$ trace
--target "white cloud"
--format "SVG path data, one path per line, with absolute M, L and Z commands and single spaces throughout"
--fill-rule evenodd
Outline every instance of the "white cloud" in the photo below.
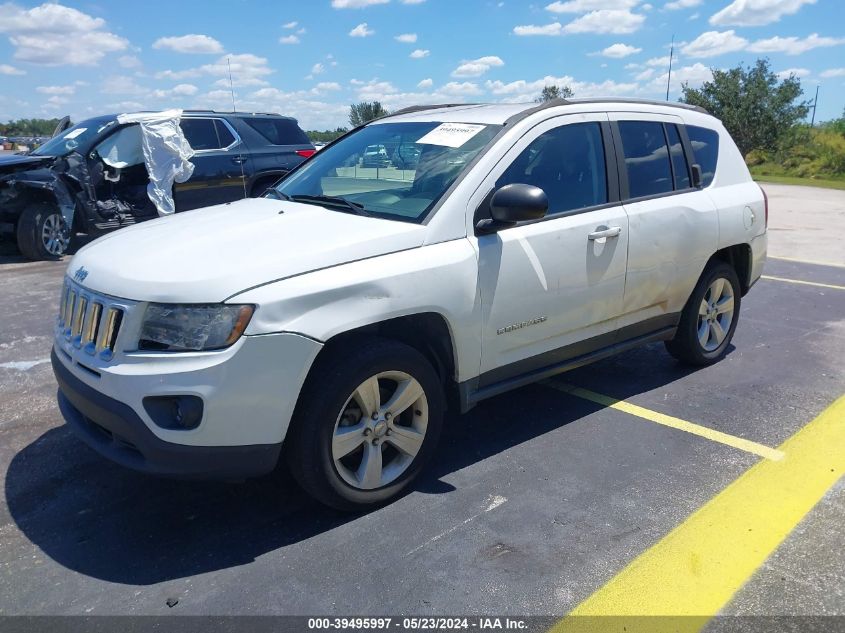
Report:
M 400 42 L 405 43 L 415 43 L 417 40 L 417 33 L 406 33 L 404 34 L 397 35 L 394 39 Z
M 157 99 L 171 99 L 181 97 L 193 96 L 198 93 L 198 89 L 195 85 L 186 83 L 184 84 L 179 84 L 170 89 L 157 89 L 152 92 L 152 96 Z
M 710 17 L 709 21 L 711 25 L 730 26 L 760 26 L 779 21 L 782 16 L 794 14 L 800 10 L 803 5 L 814 4 L 817 0 L 735 0 L 729 5 Z
M 311 73 L 315 75 L 323 73 L 325 70 L 325 66 L 321 63 L 316 63 L 312 66 L 311 70 Z
M 833 68 L 824 71 L 820 73 L 821 78 L 826 78 L 845 77 L 845 68 Z
M 549 11 L 556 13 L 584 13 L 597 10 L 612 9 L 628 9 L 632 8 L 638 4 L 640 0 L 574 0 L 562 1 L 558 0 L 544 7 Z
M 128 68 L 138 68 L 142 66 L 142 63 L 138 57 L 134 55 L 123 55 L 118 58 L 118 63 L 121 67 Z
M 279 38 L 279 42 L 283 44 L 288 44 L 288 45 L 300 43 L 300 38 L 294 34 L 290 34 L 292 35 L 283 36 Z
M 292 22 L 285 23 L 282 28 L 289 29 L 293 29 L 297 27 L 299 23 L 296 21 L 290 21 Z
M 704 0 L 673 0 L 675 1 L 668 2 L 664 5 L 664 9 L 669 10 L 677 10 L 695 7 L 700 5 Z
M 638 81 L 646 81 L 650 79 L 654 76 L 655 72 L 655 68 L 648 68 L 637 74 L 634 78 Z
M 13 66 L 6 64 L 0 64 L 0 75 L 25 75 L 26 72 Z
M 557 22 L 545 25 L 519 25 L 514 27 L 513 31 L 516 36 L 556 36 L 562 34 L 562 25 Z
M 430 50 L 426 49 L 416 49 L 410 53 L 409 57 L 415 59 L 419 59 L 427 57 L 430 55 Z
M 365 22 L 360 24 L 355 27 L 349 32 L 349 36 L 354 37 L 366 37 L 371 36 L 375 34 L 375 30 L 369 28 L 367 23 Z
M 671 78 L 673 85 L 679 86 L 685 83 L 694 88 L 699 86 L 706 81 L 712 80 L 712 73 L 711 69 L 700 63 L 696 63 L 688 66 L 673 68 Z M 650 87 L 655 90 L 663 92 L 666 88 L 668 78 L 668 71 L 655 77 L 651 82 Z
M 809 69 L 803 68 L 789 68 L 782 71 L 776 73 L 778 78 L 782 80 L 786 79 L 793 75 L 799 78 L 803 78 L 808 76 L 812 73 Z
M 691 42 L 684 45 L 681 49 L 683 53 L 689 57 L 696 58 L 705 58 L 742 50 L 748 45 L 748 40 L 742 37 L 736 35 L 735 30 L 729 30 L 724 32 L 712 31 L 703 33 Z
M 331 5 L 335 9 L 358 8 L 364 8 L 373 5 L 386 4 L 391 0 L 332 0 Z
M 482 93 L 482 91 L 477 84 L 470 82 L 454 82 L 454 81 L 446 84 L 440 88 L 441 92 L 451 95 L 477 95 Z
M 538 96 L 544 87 L 549 85 L 570 86 L 577 97 L 628 95 L 637 90 L 638 84 L 630 82 L 620 83 L 610 80 L 599 83 L 577 81 L 572 76 L 555 77 L 551 75 L 533 81 L 519 80 L 506 83 L 501 81 L 486 81 L 485 86 L 488 91 L 497 96 L 502 97 L 505 102 L 520 102 L 531 101 Z
M 64 86 L 37 86 L 36 91 L 42 94 L 59 95 L 70 95 L 75 93 L 76 87 L 72 85 L 68 85 Z
M 667 67 L 669 63 L 670 59 L 668 55 L 666 56 L 651 58 L 645 62 L 645 65 L 651 67 Z
M 504 61 L 497 56 L 485 56 L 474 60 L 464 60 L 451 74 L 452 77 L 460 78 L 469 77 L 477 77 L 484 74 L 494 67 L 500 67 L 504 65 Z
M 645 16 L 632 13 L 628 10 L 604 9 L 590 12 L 577 18 L 563 27 L 563 33 L 604 33 L 621 34 L 632 33 L 638 30 L 645 20 Z
M 423 89 L 427 89 L 432 87 L 433 85 L 433 80 L 430 78 L 426 78 L 422 80 L 417 84 L 417 88 Z
M 317 94 L 326 92 L 331 91 L 338 91 L 343 88 L 336 82 L 319 82 L 312 88 L 311 93 Z
M 196 69 L 178 72 L 165 71 L 171 73 L 165 78 L 177 79 L 204 75 L 215 76 L 220 78 L 214 85 L 225 87 L 229 87 L 229 68 L 231 67 L 232 84 L 236 87 L 266 85 L 265 77 L 274 71 L 268 67 L 268 59 L 247 53 L 241 54 L 224 55 L 213 63 L 204 65 Z
M 407 5 L 412 5 L 421 4 L 425 2 L 427 0 L 401 0 L 401 3 Z
M 139 85 L 132 77 L 121 75 L 117 75 L 109 77 L 104 80 L 100 91 L 104 94 L 129 95 L 135 95 L 148 94 L 149 90 Z
M 201 34 L 188 34 L 183 36 L 165 37 L 160 38 L 153 43 L 153 49 L 159 49 L 170 50 L 176 52 L 188 54 L 218 54 L 223 52 L 223 46 L 219 41 L 207 35 Z
M 94 18 L 78 10 L 58 4 L 46 3 L 27 10 L 11 3 L 0 4 L 0 33 L 7 34 L 10 42 L 15 49 L 13 57 L 18 60 L 43 65 L 95 65 L 107 54 L 124 50 L 130 45 L 126 39 L 104 30 L 105 22 L 102 18 Z
M 752 43 L 748 48 L 749 51 L 757 53 L 784 53 L 788 55 L 797 55 L 816 48 L 825 47 L 830 47 L 845 44 L 845 38 L 822 37 L 814 33 L 805 38 L 776 36 L 771 38 L 758 40 Z
M 620 59 L 642 51 L 643 49 L 622 43 L 617 43 L 603 49 L 600 54 L 607 57 Z

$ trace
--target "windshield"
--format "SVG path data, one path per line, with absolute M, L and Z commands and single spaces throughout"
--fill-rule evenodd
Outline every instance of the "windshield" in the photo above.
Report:
M 115 124 L 115 119 L 108 117 L 101 117 L 84 121 L 68 129 L 52 138 L 31 153 L 35 155 L 59 157 L 66 155 L 81 146 L 85 147 L 88 143 L 108 127 Z
M 471 161 L 491 140 L 502 127 L 497 125 L 486 125 L 431 122 L 378 123 L 365 127 L 321 151 L 277 186 L 276 191 L 281 197 L 324 206 L 333 209 L 396 220 L 420 222 Z M 333 198 L 338 204 L 331 204 L 329 198 Z

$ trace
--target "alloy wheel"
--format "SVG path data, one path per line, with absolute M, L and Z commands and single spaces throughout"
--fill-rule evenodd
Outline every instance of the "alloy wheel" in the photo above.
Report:
M 698 339 L 703 349 L 708 352 L 716 350 L 724 341 L 730 329 L 734 316 L 734 292 L 731 283 L 720 276 L 710 284 L 700 304 L 698 315 Z

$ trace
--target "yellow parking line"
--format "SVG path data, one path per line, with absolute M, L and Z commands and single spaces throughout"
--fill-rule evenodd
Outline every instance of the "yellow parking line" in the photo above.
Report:
M 798 284 L 820 287 L 839 290 L 845 290 L 845 286 L 827 284 L 816 282 L 804 281 L 765 275 L 760 276 L 763 279 Z
M 751 453 L 767 459 L 776 461 L 783 458 L 783 452 L 756 442 L 724 433 L 717 430 L 657 412 L 585 389 L 566 384 L 546 380 L 544 384 L 565 393 L 600 404 L 604 406 L 628 413 L 662 425 L 680 430 Z
M 768 255 L 767 258 L 770 259 L 788 261 L 792 262 L 822 266 L 845 268 L 845 264 L 826 262 L 815 260 L 808 260 L 786 257 L 778 256 L 774 256 Z
M 623 616 L 618 618 L 565 617 L 552 629 L 557 633 L 576 631 L 674 631 L 686 633 L 701 630 L 712 616 L 719 612 L 845 472 L 845 399 L 844 395 L 780 446 L 786 457 L 778 462 L 761 460 L 626 567 L 605 585 L 576 607 L 568 616 Z

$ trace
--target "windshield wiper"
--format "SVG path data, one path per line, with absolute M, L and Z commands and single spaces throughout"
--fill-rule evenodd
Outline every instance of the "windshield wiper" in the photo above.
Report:
M 363 205 L 338 196 L 316 195 L 308 195 L 302 194 L 298 195 L 287 196 L 289 200 L 306 203 L 313 203 L 330 206 L 342 211 L 368 217 L 372 217 L 372 213 L 367 212 Z

